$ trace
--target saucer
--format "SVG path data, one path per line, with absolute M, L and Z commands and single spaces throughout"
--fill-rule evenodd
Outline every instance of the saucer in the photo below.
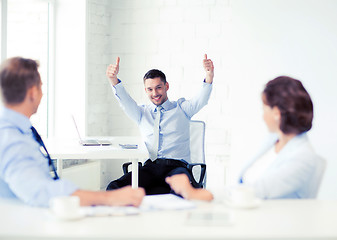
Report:
M 261 199 L 257 198 L 254 199 L 254 200 L 248 203 L 243 203 L 245 204 L 240 203 L 236 203 L 232 201 L 229 199 L 225 199 L 224 202 L 227 206 L 234 208 L 238 208 L 249 209 L 256 208 L 260 206 L 262 202 Z

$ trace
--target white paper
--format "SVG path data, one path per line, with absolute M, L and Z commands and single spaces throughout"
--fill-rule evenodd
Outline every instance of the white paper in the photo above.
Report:
M 140 206 L 140 210 L 142 211 L 163 210 L 174 210 L 191 209 L 196 207 L 195 203 L 172 194 L 161 194 L 157 195 L 151 195 L 145 196 Z

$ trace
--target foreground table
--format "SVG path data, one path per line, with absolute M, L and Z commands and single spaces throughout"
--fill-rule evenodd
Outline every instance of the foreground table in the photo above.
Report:
M 173 239 L 177 240 L 182 239 L 279 239 L 337 239 L 337 201 L 301 200 L 276 200 L 264 201 L 259 208 L 245 210 L 241 209 L 232 209 L 223 204 L 209 203 L 199 203 L 197 208 L 188 210 L 143 212 L 138 215 L 130 216 L 98 217 L 89 217 L 75 221 L 59 221 L 50 214 L 48 209 L 33 208 L 17 203 L 0 199 L 0 209 L 1 213 L 0 226 L 0 239 L 145 239 Z M 214 222 L 207 218 L 202 221 L 190 221 L 190 216 L 198 213 L 205 216 L 210 216 L 220 214 L 229 215 L 231 220 L 221 219 Z

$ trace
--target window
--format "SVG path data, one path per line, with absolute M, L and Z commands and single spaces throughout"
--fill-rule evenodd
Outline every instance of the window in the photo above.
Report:
M 40 64 L 39 70 L 43 84 L 43 91 L 44 95 L 37 113 L 31 118 L 33 125 L 36 125 L 41 135 L 48 136 L 48 127 L 50 123 L 49 119 L 51 107 L 50 100 L 52 95 L 49 90 L 52 82 L 51 79 L 51 66 L 53 51 L 52 43 L 53 23 L 53 1 L 49 0 L 1 0 L 2 11 L 1 20 L 2 18 L 1 52 L 2 60 L 12 57 L 17 56 L 38 60 Z

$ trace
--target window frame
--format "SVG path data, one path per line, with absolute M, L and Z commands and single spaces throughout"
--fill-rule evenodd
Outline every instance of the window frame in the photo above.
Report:
M 48 5 L 48 37 L 47 42 L 48 46 L 47 55 L 47 79 L 43 79 L 44 84 L 47 84 L 47 92 L 44 93 L 44 97 L 46 101 L 47 106 L 46 113 L 47 111 L 46 122 L 46 127 L 47 131 L 46 133 L 46 137 L 53 136 L 55 132 L 54 128 L 55 124 L 54 125 L 55 93 L 54 91 L 55 87 L 55 38 L 55 0 L 34 0 L 40 2 L 46 2 Z M 1 62 L 7 59 L 7 42 L 8 30 L 7 26 L 8 20 L 8 0 L 0 0 L 0 9 L 1 13 L 0 20 L 0 29 L 1 34 L 0 43 L 0 50 Z

